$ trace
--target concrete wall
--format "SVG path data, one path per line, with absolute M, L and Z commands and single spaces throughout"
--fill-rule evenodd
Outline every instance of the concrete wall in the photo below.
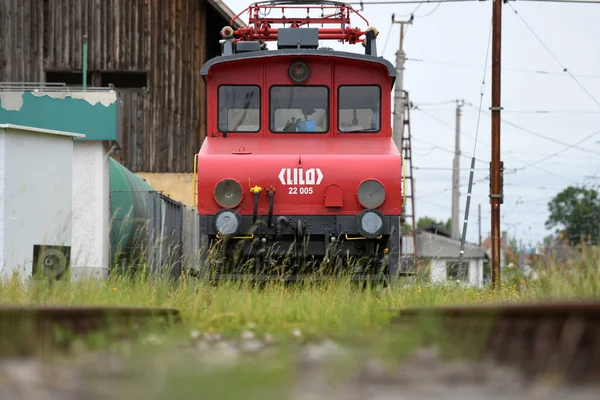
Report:
M 96 141 L 79 141 L 74 143 L 73 172 L 73 223 L 72 262 L 71 266 L 73 279 L 84 277 L 105 278 L 109 267 L 109 226 L 110 214 L 109 191 L 109 167 L 108 146 L 106 142 Z
M 468 275 L 469 284 L 479 288 L 483 287 L 483 260 L 469 260 Z
M 0 193 L 3 195 L 0 195 L 0 271 L 2 271 L 4 267 L 4 243 L 5 231 L 4 207 L 5 191 L 5 144 L 6 142 L 4 133 L 0 133 Z
M 442 259 L 432 259 L 430 264 L 431 278 L 431 283 L 442 283 L 446 281 L 446 275 L 447 277 L 446 268 L 446 261 Z
M 483 287 L 483 260 L 479 259 L 466 260 L 468 264 L 468 284 L 479 288 Z M 431 283 L 443 283 L 447 281 L 447 263 L 445 259 L 440 258 L 436 259 L 431 259 L 430 266 L 431 275 L 430 279 Z
M 72 234 L 72 176 L 73 136 L 50 131 L 7 125 L 0 125 L 0 136 L 3 136 L 3 193 L 4 200 L 3 209 L 3 255 L 2 276 L 7 277 L 18 271 L 23 277 L 32 275 L 32 265 L 35 245 L 70 246 Z M 69 256 L 68 251 L 65 257 L 57 253 L 56 257 L 63 257 L 61 262 L 68 261 L 63 258 Z

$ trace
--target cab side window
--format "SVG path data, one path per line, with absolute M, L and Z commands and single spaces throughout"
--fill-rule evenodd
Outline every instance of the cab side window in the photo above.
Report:
M 246 86 L 240 85 L 223 85 L 218 88 L 218 130 L 225 133 L 232 132 L 245 132 L 254 133 L 259 131 L 261 126 L 260 120 L 261 102 L 261 94 L 259 86 L 251 85 Z
M 338 88 L 338 128 L 340 132 L 348 133 L 379 132 L 381 128 L 381 90 L 379 86 L 371 85 L 345 85 Z

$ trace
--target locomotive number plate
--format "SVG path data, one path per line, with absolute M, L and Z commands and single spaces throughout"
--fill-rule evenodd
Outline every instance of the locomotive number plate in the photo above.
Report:
M 312 186 L 316 186 L 320 185 L 323 179 L 323 174 L 319 168 L 312 168 L 305 170 L 302 168 L 282 168 L 278 176 L 279 179 L 282 185 L 288 186 L 288 194 L 293 195 L 309 195 L 313 194 L 314 190 Z
M 313 188 L 311 187 L 289 187 L 288 189 L 288 193 L 292 195 L 298 195 L 296 194 L 304 195 L 308 195 L 313 194 Z

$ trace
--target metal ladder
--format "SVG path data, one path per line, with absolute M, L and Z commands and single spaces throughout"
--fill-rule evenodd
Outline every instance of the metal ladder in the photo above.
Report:
M 408 217 L 411 221 L 411 233 L 402 233 L 400 238 L 412 236 L 413 244 L 413 261 L 414 275 L 418 270 L 417 232 L 416 227 L 417 223 L 415 213 L 415 188 L 413 172 L 411 132 L 410 121 L 410 109 L 411 105 L 408 92 L 403 90 L 404 101 L 403 114 L 402 133 L 401 150 L 404 162 L 408 165 L 408 168 L 404 168 L 405 174 L 404 178 L 405 186 L 403 189 L 405 193 L 404 196 L 406 201 L 403 206 L 401 222 L 403 227 L 406 223 Z M 406 205 L 410 200 L 411 209 L 410 214 L 406 214 Z M 403 254 L 400 254 L 400 260 L 403 260 Z M 402 250 L 404 251 L 405 246 L 402 246 Z

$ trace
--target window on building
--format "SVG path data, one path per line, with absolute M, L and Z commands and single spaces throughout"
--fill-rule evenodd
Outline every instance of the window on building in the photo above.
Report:
M 447 279 L 454 281 L 459 280 L 462 282 L 468 280 L 468 263 L 464 262 L 460 263 L 456 262 L 447 262 Z
M 83 73 L 79 72 L 62 72 L 46 71 L 46 82 L 51 83 L 62 83 L 69 87 L 83 87 Z M 86 85 L 91 86 L 92 84 L 92 75 L 88 73 L 86 77 Z
M 260 111 L 261 107 L 260 94 L 260 88 L 257 86 L 219 86 L 218 93 L 218 130 L 225 133 L 234 132 L 258 132 L 260 129 Z
M 381 125 L 381 90 L 379 86 L 370 85 L 366 86 L 340 86 L 338 90 L 338 128 L 340 132 L 379 132 Z
M 277 133 L 322 133 L 329 131 L 329 89 L 324 86 L 272 86 L 270 89 L 270 131 Z
M 90 87 L 108 87 L 111 85 L 117 89 L 142 89 L 147 87 L 147 73 L 143 72 L 110 72 L 88 71 L 86 78 L 86 84 Z M 67 86 L 72 87 L 79 87 L 83 86 L 83 72 L 55 71 L 46 71 L 46 82 L 53 83 L 63 83 Z
M 111 85 L 118 89 L 128 89 L 145 88 L 148 86 L 147 81 L 147 74 L 144 72 L 101 72 L 101 87 L 107 87 Z

